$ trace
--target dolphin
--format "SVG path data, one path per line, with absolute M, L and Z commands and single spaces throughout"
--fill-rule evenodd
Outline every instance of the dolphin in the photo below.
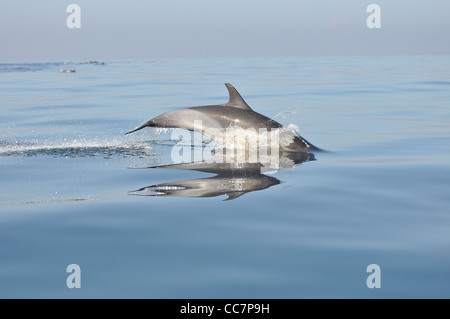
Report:
M 57 72 L 62 73 L 75 73 L 76 71 L 76 69 L 61 69 Z
M 212 197 L 224 195 L 228 196 L 226 200 L 232 200 L 252 191 L 256 191 L 263 190 L 282 183 L 279 179 L 261 173 L 261 168 L 264 164 L 259 162 L 253 163 L 218 163 L 211 159 L 206 161 L 177 164 L 173 164 L 145 167 L 151 169 L 173 169 L 188 170 L 216 174 L 211 177 L 156 184 L 128 192 L 128 195 L 145 196 L 186 197 L 196 198 L 205 197 Z M 278 167 L 282 169 L 293 169 L 302 163 L 316 160 L 314 154 L 306 152 L 291 152 L 283 155 L 284 161 L 280 161 L 285 165 Z
M 165 183 L 148 186 L 128 193 L 129 195 L 144 196 L 186 197 L 196 198 L 213 197 L 227 195 L 228 197 L 225 201 L 234 199 L 252 191 L 264 190 L 270 187 L 281 183 L 281 181 L 274 177 L 261 174 L 247 176 L 220 174 L 212 177 Z
M 195 121 L 201 121 L 202 125 L 202 134 L 212 139 L 216 138 L 216 135 L 211 135 L 209 128 L 216 128 L 222 130 L 237 126 L 245 130 L 252 129 L 256 132 L 260 132 L 260 128 L 269 131 L 276 129 L 281 129 L 285 132 L 289 132 L 288 139 L 284 138 L 283 141 L 279 146 L 280 151 L 291 152 L 320 151 L 320 149 L 310 143 L 295 132 L 284 128 L 280 123 L 261 114 L 254 111 L 244 100 L 236 89 L 230 83 L 225 83 L 229 93 L 229 100 L 226 104 L 201 106 L 187 108 L 170 111 L 151 119 L 140 126 L 126 133 L 125 135 L 138 131 L 146 127 L 165 128 L 180 128 L 192 131 L 196 131 Z

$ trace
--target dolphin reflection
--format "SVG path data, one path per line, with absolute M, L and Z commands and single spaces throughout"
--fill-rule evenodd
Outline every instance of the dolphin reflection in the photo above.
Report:
M 130 195 L 147 196 L 186 197 L 213 197 L 223 195 L 227 195 L 227 200 L 231 200 L 239 197 L 249 192 L 263 190 L 281 183 L 277 178 L 263 174 L 263 172 L 272 171 L 279 169 L 293 169 L 302 163 L 315 160 L 314 154 L 305 152 L 299 152 L 295 153 L 284 153 L 280 155 L 279 164 L 275 167 L 268 167 L 263 163 L 258 162 L 254 163 L 219 163 L 215 162 L 211 159 L 197 162 L 164 165 L 148 167 L 147 168 L 192 170 L 201 172 L 217 174 L 211 177 L 164 183 L 143 187 L 137 190 L 128 192 Z

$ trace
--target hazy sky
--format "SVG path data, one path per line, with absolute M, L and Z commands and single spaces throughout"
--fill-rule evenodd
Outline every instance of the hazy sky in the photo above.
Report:
M 171 57 L 281 56 L 319 55 L 450 54 L 450 0 L 411 1 L 405 0 L 364 1 L 360 0 L 219 0 L 67 0 L 2 0 L 0 4 L 0 62 L 27 61 L 57 61 L 125 59 L 139 59 Z M 66 25 L 67 14 L 66 9 L 71 2 L 81 6 L 81 29 L 69 29 Z M 366 19 L 370 14 L 365 11 L 371 2 L 381 6 L 381 29 L 368 29 Z

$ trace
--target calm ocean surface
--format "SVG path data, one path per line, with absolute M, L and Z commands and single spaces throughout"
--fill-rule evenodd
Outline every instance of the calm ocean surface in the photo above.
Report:
M 183 60 L 105 61 L 105 65 L 70 63 L 42 63 L 0 64 L 0 298 L 112 298 L 121 297 L 154 298 L 409 298 L 450 297 L 450 56 L 328 57 Z M 134 196 L 135 191 L 152 185 L 210 178 L 216 175 L 199 171 L 145 168 L 160 164 L 169 164 L 173 142 L 169 133 L 148 128 L 124 137 L 125 132 L 164 112 L 184 107 L 225 103 L 229 97 L 224 82 L 233 84 L 253 109 L 286 125 L 295 123 L 306 140 L 329 152 L 315 153 L 315 160 L 265 176 L 257 188 L 232 200 L 225 201 L 226 195 L 203 197 Z M 68 264 L 78 264 L 81 268 L 81 289 L 67 289 Z M 381 289 L 369 289 L 366 284 L 369 264 L 378 264 L 381 269 Z M 76 73 L 57 73 L 61 69 L 76 69 Z M 205 193 L 217 185 L 203 183 Z M 147 189 L 146 196 L 159 193 Z

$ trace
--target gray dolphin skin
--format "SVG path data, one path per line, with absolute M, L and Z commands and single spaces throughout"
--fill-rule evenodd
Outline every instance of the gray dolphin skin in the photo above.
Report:
M 229 92 L 229 100 L 226 104 L 191 107 L 167 112 L 150 120 L 133 130 L 125 134 L 126 135 L 140 130 L 146 127 L 165 128 L 179 128 L 194 131 L 194 121 L 202 121 L 202 133 L 209 138 L 214 138 L 208 135 L 208 128 L 215 128 L 223 130 L 236 125 L 243 129 L 255 129 L 257 133 L 262 128 L 269 130 L 283 128 L 281 124 L 261 114 L 254 111 L 244 100 L 236 89 L 230 83 L 224 83 Z M 321 150 L 313 145 L 297 134 L 293 132 L 292 141 L 285 145 L 280 145 L 280 151 L 291 152 L 318 151 Z

